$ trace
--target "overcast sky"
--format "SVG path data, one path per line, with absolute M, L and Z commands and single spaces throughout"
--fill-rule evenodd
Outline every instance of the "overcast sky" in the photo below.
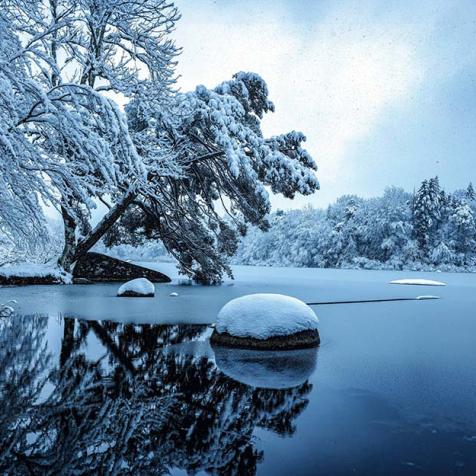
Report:
M 308 138 L 307 147 L 318 163 L 321 192 L 292 201 L 277 197 L 273 199 L 274 206 L 282 208 L 299 207 L 310 202 L 313 206 L 324 206 L 342 194 L 353 193 L 363 196 L 379 195 L 388 185 L 399 185 L 411 191 L 424 178 L 438 174 L 443 185 L 449 190 L 465 187 L 470 180 L 476 180 L 476 1 L 401 0 L 309 1 L 285 0 L 175 0 L 182 13 L 175 36 L 178 45 L 183 47 L 178 68 L 181 89 L 188 90 L 200 84 L 212 87 L 240 70 L 258 72 L 267 82 L 277 111 L 265 119 L 263 127 L 266 135 L 301 129 Z

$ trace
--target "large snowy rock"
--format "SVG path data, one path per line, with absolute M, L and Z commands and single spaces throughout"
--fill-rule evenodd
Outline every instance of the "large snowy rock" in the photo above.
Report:
M 314 348 L 306 349 L 279 351 L 266 351 L 246 349 L 229 348 L 217 345 L 214 349 L 216 364 L 220 371 L 234 380 L 253 387 L 260 388 L 281 389 L 297 387 L 305 383 L 315 370 L 318 350 Z
M 153 297 L 155 294 L 155 289 L 154 284 L 145 278 L 138 278 L 125 283 L 118 289 L 117 295 L 121 297 Z
M 81 282 L 85 279 L 92 282 L 122 282 L 137 278 L 146 278 L 153 282 L 171 282 L 170 278 L 162 273 L 98 253 L 93 252 L 89 252 L 79 259 L 74 268 L 73 277 L 73 282 Z
M 253 294 L 234 299 L 227 303 L 219 312 L 214 332 L 211 338 L 213 344 L 235 347 L 263 349 L 286 349 L 312 347 L 319 344 L 318 319 L 313 310 L 303 302 L 293 297 L 276 294 Z

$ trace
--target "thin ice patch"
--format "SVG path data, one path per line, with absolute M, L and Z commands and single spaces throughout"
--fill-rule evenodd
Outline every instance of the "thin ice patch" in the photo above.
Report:
M 391 281 L 390 284 L 407 285 L 415 285 L 436 286 L 446 286 L 446 283 L 438 281 L 423 279 L 415 279 L 411 278 L 413 279 L 400 279 Z

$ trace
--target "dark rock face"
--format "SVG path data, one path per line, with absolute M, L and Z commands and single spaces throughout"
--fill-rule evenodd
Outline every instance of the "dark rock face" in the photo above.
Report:
M 41 285 L 60 284 L 64 284 L 65 281 L 59 276 L 49 274 L 44 276 L 17 276 L 13 275 L 9 276 L 1 275 L 0 273 L 0 285 L 22 286 L 23 285 Z
M 154 297 L 154 293 L 145 294 L 136 292 L 131 290 L 129 290 L 122 293 L 123 294 L 118 294 L 118 297 Z
M 95 252 L 89 252 L 79 259 L 73 271 L 73 282 L 83 282 L 87 280 L 91 282 L 123 282 L 138 278 L 148 278 L 151 282 L 162 283 L 171 282 L 169 277 L 159 272 L 155 271 Z
M 215 328 L 210 339 L 211 344 L 221 346 L 248 349 L 271 350 L 285 350 L 309 348 L 318 346 L 320 343 L 320 338 L 317 330 L 308 330 L 285 336 L 277 336 L 266 339 L 257 339 L 249 337 L 237 337 L 227 333 L 218 333 Z

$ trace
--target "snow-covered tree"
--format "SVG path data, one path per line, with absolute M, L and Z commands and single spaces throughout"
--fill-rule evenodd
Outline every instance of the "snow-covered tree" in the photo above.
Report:
M 440 242 L 433 250 L 430 257 L 432 262 L 436 265 L 446 264 L 450 264 L 454 263 L 455 259 L 455 254 L 444 242 Z
M 407 245 L 412 233 L 410 204 L 411 196 L 403 190 L 395 187 L 386 189 L 383 196 L 367 200 L 363 203 L 357 220 L 359 224 L 360 238 L 359 255 L 374 260 L 385 262 L 391 261 L 397 264 L 401 258 L 402 251 Z
M 471 271 L 476 263 L 476 230 L 474 226 L 476 211 L 473 202 L 468 203 L 464 190 L 449 193 L 439 189 L 438 181 L 433 178 L 431 188 L 428 180 L 423 183 L 418 197 L 394 187 L 387 189 L 382 197 L 364 199 L 354 196 L 341 197 L 325 211 L 311 208 L 270 214 L 270 229 L 266 232 L 253 229 L 240 241 L 234 264 L 260 264 L 284 266 L 329 267 L 359 267 L 371 269 L 387 268 L 392 269 L 431 269 L 436 266 L 446 269 L 462 268 Z M 426 214 L 418 217 L 429 230 L 427 254 L 422 254 L 421 242 L 417 241 L 413 226 L 415 222 L 415 205 L 416 201 L 432 204 L 430 198 L 439 197 L 440 208 L 434 211 L 430 206 Z M 436 217 L 438 227 L 433 227 L 433 218 L 430 224 L 428 216 Z
M 65 248 L 59 263 L 66 269 L 100 240 L 116 221 L 123 217 L 123 231 L 132 221 L 124 215 L 128 209 L 142 229 L 153 232 L 177 258 L 183 271 L 203 281 L 219 281 L 223 272 L 231 272 L 225 260 L 236 250 L 236 237 L 250 223 L 267 228 L 266 215 L 270 209 L 267 188 L 291 198 L 297 193 L 310 194 L 318 188 L 314 161 L 300 145 L 306 139 L 301 133 L 293 132 L 265 139 L 260 131 L 260 121 L 264 114 L 274 110 L 265 82 L 255 73 L 240 73 L 213 89 L 200 86 L 190 93 L 173 92 L 175 58 L 178 50 L 168 36 L 179 16 L 173 3 L 163 0 L 34 0 L 5 2 L 4 17 L 14 45 L 5 49 L 5 69 L 10 68 L 9 81 L 21 70 L 24 81 L 15 85 L 14 97 L 21 104 L 5 105 L 5 110 L 13 110 L 18 117 L 4 120 L 9 135 L 16 134 L 26 145 L 31 157 L 16 156 L 15 161 L 28 160 L 26 194 L 21 204 L 37 228 L 43 225 L 38 197 L 62 211 L 65 232 Z M 89 225 L 89 214 L 99 198 L 111 209 L 93 230 Z M 126 104 L 127 119 L 110 98 L 121 97 Z M 230 219 L 225 221 L 215 209 L 218 200 Z M 2 222 L 10 223 L 13 230 L 19 229 L 5 212 Z M 28 221 L 17 219 L 26 228 Z
M 359 238 L 358 220 L 357 216 L 362 205 L 362 199 L 356 196 L 350 195 L 346 195 L 337 199 L 337 202 L 329 207 L 327 213 L 327 220 L 331 223 L 333 228 L 329 242 L 329 247 L 327 254 L 330 265 L 335 266 L 339 266 L 345 263 L 349 263 L 358 254 Z
M 437 229 L 441 219 L 440 210 L 441 206 L 440 202 L 441 194 L 438 179 L 437 177 L 428 181 L 424 180 L 421 185 L 414 198 L 413 207 L 413 228 L 414 236 L 418 243 L 424 257 L 426 257 L 430 251 L 430 246 L 433 244 Z
M 450 223 L 454 226 L 453 233 L 453 237 L 455 245 L 455 251 L 462 254 L 464 256 L 470 253 L 473 253 L 476 245 L 476 224 L 472 209 L 467 203 L 459 202 L 455 208 L 454 212 L 450 217 Z
M 0 46 L 2 93 L 1 110 L 13 117 L 1 117 L 2 127 L 1 155 L 3 164 L 20 173 L 17 183 L 25 176 L 26 184 L 9 183 L 9 194 L 21 193 L 19 213 L 4 213 L 6 200 L 0 210 L 3 220 L 17 233 L 26 227 L 42 225 L 41 208 L 38 204 L 38 196 L 61 210 L 65 227 L 65 249 L 60 263 L 67 269 L 74 259 L 74 248 L 82 233 L 88 233 L 87 219 L 90 209 L 95 206 L 94 199 L 107 194 L 120 194 L 135 181 L 145 180 L 145 169 L 131 140 L 125 116 L 106 94 L 114 93 L 129 97 L 142 92 L 146 78 L 148 91 L 164 98 L 173 82 L 173 70 L 177 49 L 167 37 L 179 15 L 173 4 L 160 0 L 79 0 L 13 0 L 1 2 L 3 39 Z
M 476 193 L 473 186 L 472 182 L 470 182 L 467 188 L 466 193 L 466 194 L 468 201 L 475 201 L 476 199 Z
M 236 251 L 238 235 L 244 232 L 248 223 L 264 228 L 268 226 L 266 216 L 271 208 L 266 188 L 292 199 L 296 193 L 311 194 L 320 187 L 315 172 L 317 165 L 301 145 L 305 138 L 301 133 L 293 132 L 269 138 L 264 138 L 260 128 L 260 121 L 264 114 L 275 109 L 269 98 L 266 83 L 258 74 L 239 72 L 230 80 L 210 90 L 200 86 L 190 93 L 177 94 L 169 110 L 160 105 L 156 107 L 146 98 L 136 97 L 127 108 L 130 129 L 139 154 L 143 156 L 149 171 L 147 184 L 135 198 L 133 205 L 121 220 L 120 228 L 110 235 L 110 243 L 128 239 L 126 231 L 135 241 L 142 232 L 144 237 L 160 239 L 172 255 L 177 258 L 181 271 L 202 282 L 218 282 L 224 272 L 232 275 L 227 261 Z M 158 151 L 174 157 L 175 174 L 164 173 Z

